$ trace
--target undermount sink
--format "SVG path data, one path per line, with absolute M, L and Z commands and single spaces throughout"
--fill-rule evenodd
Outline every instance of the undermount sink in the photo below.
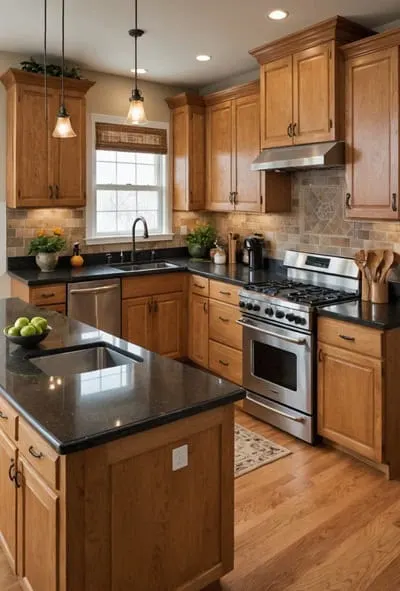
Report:
M 136 356 L 130 356 L 103 344 L 55 353 L 43 353 L 40 355 L 30 356 L 28 360 L 46 374 L 50 376 L 57 376 L 61 377 L 101 370 L 118 366 L 129 365 L 142 362 L 143 358 Z
M 123 271 L 130 272 L 137 272 L 150 271 L 162 269 L 166 269 L 179 268 L 179 265 L 163 261 L 158 262 L 138 263 L 131 264 L 133 263 L 128 263 L 117 265 L 113 265 L 113 268 Z

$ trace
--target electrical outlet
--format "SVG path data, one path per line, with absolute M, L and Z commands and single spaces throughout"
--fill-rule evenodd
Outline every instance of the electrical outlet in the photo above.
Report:
M 175 471 L 179 470 L 188 466 L 188 445 L 186 444 L 172 450 L 172 470 Z
M 180 234 L 183 235 L 187 235 L 188 233 L 188 229 L 187 225 L 181 225 L 180 228 Z

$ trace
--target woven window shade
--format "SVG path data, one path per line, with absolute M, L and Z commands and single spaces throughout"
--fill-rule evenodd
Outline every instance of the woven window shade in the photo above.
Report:
M 165 129 L 103 123 L 96 123 L 96 149 L 116 151 L 125 151 L 158 154 L 167 154 L 167 133 Z

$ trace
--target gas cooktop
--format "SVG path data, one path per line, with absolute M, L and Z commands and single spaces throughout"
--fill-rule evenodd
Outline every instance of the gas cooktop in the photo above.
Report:
M 256 292 L 260 297 L 267 296 L 278 298 L 285 301 L 312 306 L 326 305 L 355 299 L 358 296 L 356 292 L 341 290 L 299 282 L 288 279 L 272 280 L 266 282 L 247 285 L 243 288 L 251 292 Z

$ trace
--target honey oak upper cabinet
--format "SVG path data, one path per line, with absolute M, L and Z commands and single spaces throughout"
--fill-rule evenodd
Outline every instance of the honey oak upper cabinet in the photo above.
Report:
M 172 159 L 170 171 L 171 175 L 170 181 L 173 200 L 173 209 L 180 211 L 192 211 L 204 209 L 205 205 L 205 109 L 202 97 L 193 93 L 184 93 L 166 100 L 171 110 L 171 139 Z
M 274 212 L 290 211 L 290 192 L 291 188 L 289 176 L 275 173 L 259 173 L 251 170 L 251 164 L 260 153 L 259 82 L 250 83 L 212 94 L 204 97 L 207 108 L 206 130 L 207 138 L 206 150 L 207 182 L 207 209 L 211 211 Z
M 259 47 L 250 52 L 258 61 L 260 65 L 261 95 L 261 149 L 267 148 L 344 139 L 343 73 L 342 58 L 337 49 L 340 45 L 369 35 L 370 31 L 342 17 L 335 17 L 274 42 Z
M 400 30 L 373 36 L 366 40 L 346 46 L 343 50 L 346 58 L 346 159 L 347 193 L 345 198 L 346 214 L 348 218 L 390 219 L 399 220 L 399 147 L 398 143 L 399 129 L 399 58 Z
M 14 208 L 21 207 L 80 207 L 85 205 L 86 161 L 86 116 L 85 95 L 94 83 L 84 80 L 65 79 L 65 105 L 70 114 L 73 127 L 78 137 L 59 140 L 51 136 L 61 100 L 60 93 L 60 78 L 47 77 L 48 91 L 47 123 L 46 117 L 44 79 L 42 75 L 30 73 L 15 69 L 10 69 L 0 78 L 7 90 L 7 205 Z

